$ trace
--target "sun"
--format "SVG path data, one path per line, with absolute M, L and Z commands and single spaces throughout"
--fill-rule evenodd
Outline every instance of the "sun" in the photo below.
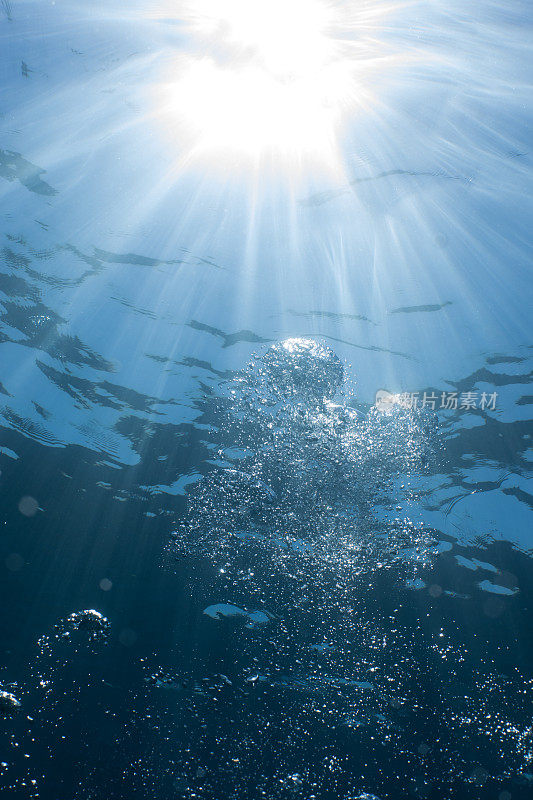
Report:
M 370 91 L 364 87 L 364 73 L 370 59 L 361 57 L 361 32 L 354 38 L 353 19 L 346 16 L 343 6 L 321 0 L 196 0 L 179 6 L 179 15 L 187 34 L 187 47 L 176 53 L 155 91 L 154 105 L 159 123 L 189 159 L 207 159 L 220 168 L 233 167 L 237 164 L 282 163 L 285 168 L 311 162 L 334 168 L 339 162 L 339 137 L 344 118 L 350 109 L 370 103 Z
M 198 0 L 189 13 L 193 30 L 204 40 L 209 39 L 221 49 L 228 48 L 229 54 L 260 63 L 267 71 L 283 79 L 289 75 L 302 75 L 318 69 L 330 58 L 334 43 L 328 35 L 332 30 L 337 20 L 333 7 L 317 0 Z

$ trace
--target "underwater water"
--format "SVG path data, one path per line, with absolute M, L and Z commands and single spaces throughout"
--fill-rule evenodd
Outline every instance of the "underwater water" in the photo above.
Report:
M 17 800 L 336 800 L 526 800 L 533 797 L 533 584 L 531 191 L 530 8 L 521 0 L 329 3 L 316 0 L 202 2 L 13 0 L 0 5 L 0 792 Z

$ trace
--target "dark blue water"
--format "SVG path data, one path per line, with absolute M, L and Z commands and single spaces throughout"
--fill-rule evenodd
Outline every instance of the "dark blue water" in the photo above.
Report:
M 531 119 L 527 60 L 531 13 L 523 2 L 432 3 L 273 3 L 45 2 L 16 0 L 0 3 L 0 789 L 15 800 L 131 800 L 408 800 L 524 800 L 533 796 L 532 342 L 530 257 Z

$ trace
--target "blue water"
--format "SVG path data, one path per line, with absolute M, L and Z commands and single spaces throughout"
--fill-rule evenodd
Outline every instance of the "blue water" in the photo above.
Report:
M 60 2 L 14 0 L 0 4 L 0 776 L 5 797 L 51 800 L 125 799 L 285 800 L 523 799 L 533 797 L 532 482 L 532 368 L 530 10 L 522 1 L 329 4 L 347 25 L 334 34 L 346 49 L 340 72 L 359 81 L 339 103 L 339 119 L 316 153 L 304 126 L 288 152 L 280 142 L 258 150 L 262 128 L 290 137 L 291 109 L 279 129 L 259 91 L 231 108 L 201 83 L 189 96 L 180 83 L 184 63 L 213 59 L 225 76 L 256 62 L 252 45 L 228 56 L 225 26 L 199 44 L 190 31 L 191 6 L 154 1 Z M 336 106 L 337 81 L 320 110 L 328 121 Z M 241 139 L 248 106 L 254 136 Z M 283 88 L 300 79 L 291 73 L 276 79 Z

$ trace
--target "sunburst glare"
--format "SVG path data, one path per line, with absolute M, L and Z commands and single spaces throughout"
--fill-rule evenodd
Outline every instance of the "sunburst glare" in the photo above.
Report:
M 342 5 L 315 0 L 204 0 L 179 9 L 188 37 L 187 50 L 176 53 L 155 93 L 155 113 L 166 132 L 176 143 L 184 160 L 205 159 L 222 169 L 270 163 L 292 169 L 310 165 L 329 170 L 339 169 L 342 160 L 339 145 L 347 115 L 372 104 L 371 74 L 386 60 L 386 49 L 380 51 L 375 38 L 377 22 L 384 10 L 382 3 L 372 12 L 364 2 L 356 14 Z

